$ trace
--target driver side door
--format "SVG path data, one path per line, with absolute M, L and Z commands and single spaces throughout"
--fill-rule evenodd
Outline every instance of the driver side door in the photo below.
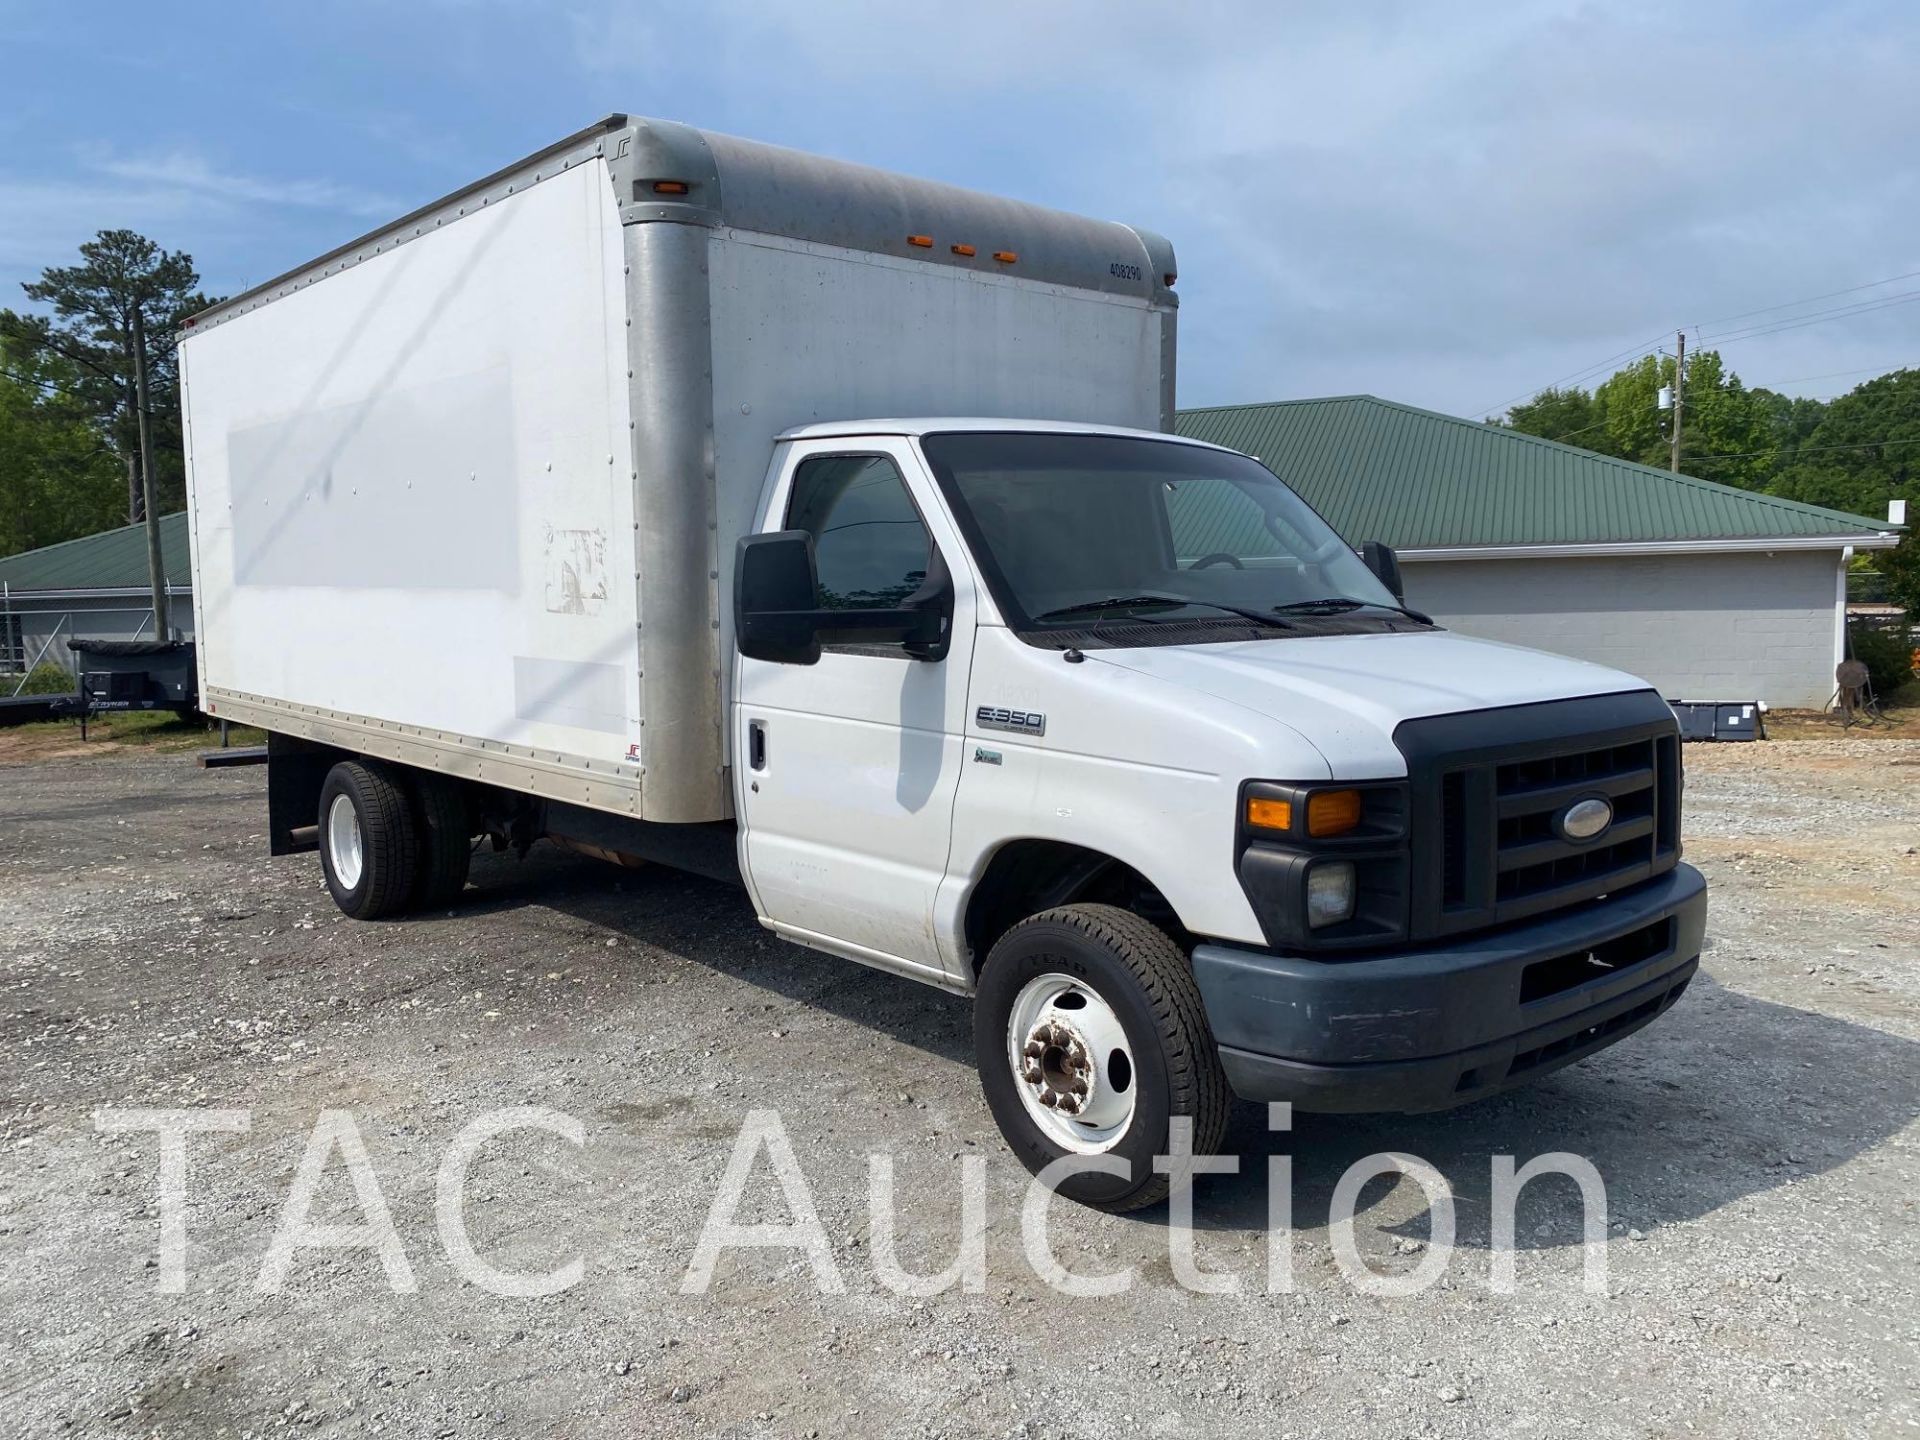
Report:
M 916 452 L 903 438 L 795 443 L 762 528 L 807 530 L 814 538 L 821 607 L 888 609 L 919 587 L 938 553 L 955 586 L 950 645 L 940 660 L 915 659 L 899 644 L 827 644 L 817 665 L 786 664 L 737 656 L 734 755 L 743 772 L 739 792 L 742 861 L 759 913 L 776 931 L 792 939 L 926 979 L 942 979 L 946 972 L 932 928 L 933 902 L 946 868 L 963 751 L 965 700 L 974 642 L 974 592 L 969 567 Z

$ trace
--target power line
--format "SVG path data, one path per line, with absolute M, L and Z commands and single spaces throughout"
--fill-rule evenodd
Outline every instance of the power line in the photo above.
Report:
M 1581 435 L 1605 425 L 1607 421 L 1603 419 L 1562 435 L 1551 437 L 1554 443 L 1564 442 L 1574 436 Z
M 1920 300 L 1920 289 L 1840 307 L 1802 317 L 1795 317 L 1777 322 L 1768 322 L 1741 330 L 1714 335 L 1696 334 L 1700 340 L 1718 345 L 1756 338 L 1840 318 L 1847 318 L 1881 309 L 1890 308 Z
M 1545 385 L 1534 387 L 1495 406 L 1475 407 L 1474 413 L 1492 413 L 1505 410 L 1516 402 L 1528 399 L 1545 391 L 1583 379 L 1611 365 L 1640 358 L 1657 350 L 1667 340 L 1665 331 L 1651 341 L 1629 350 L 1621 352 Z
M 1784 454 L 1799 455 L 1873 448 L 1884 448 L 1902 445 L 1920 444 L 1920 437 L 1813 447 L 1779 447 L 1769 451 L 1737 452 L 1686 456 L 1687 461 L 1751 458 Z
M 16 371 L 6 367 L 0 367 L 0 375 L 21 384 L 38 388 L 44 393 L 51 394 L 58 392 L 62 389 L 58 382 Z
M 1705 326 L 1772 312 L 1860 291 L 1907 279 L 1920 277 L 1920 270 L 1878 280 L 1794 301 L 1695 323 L 1696 333 Z
M 1790 316 L 1714 336 L 1702 334 L 1704 327 L 1781 311 L 1905 280 L 1920 277 L 1920 269 L 1818 295 L 1698 322 L 1694 327 L 1697 341 L 1719 344 L 1749 340 L 1836 318 L 1843 318 L 1920 299 L 1920 291 L 1856 302 L 1807 316 Z M 1475 407 L 1474 414 L 1490 414 L 1507 410 L 1514 404 L 1551 389 L 1582 380 L 1611 365 L 1636 360 L 1659 349 L 1666 336 L 1664 331 L 1652 341 L 1510 398 L 1497 406 Z
M 1773 381 L 1770 385 L 1783 385 L 1865 374 L 1883 375 L 1914 367 L 1904 363 L 1898 364 L 1887 364 L 1799 377 L 1789 377 Z

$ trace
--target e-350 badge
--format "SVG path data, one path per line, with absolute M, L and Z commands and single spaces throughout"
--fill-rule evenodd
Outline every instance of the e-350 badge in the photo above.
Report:
M 991 706 L 979 706 L 976 711 L 976 723 L 980 728 L 1012 732 L 1028 736 L 1040 736 L 1045 733 L 1046 719 L 1044 713 L 1015 710 Z

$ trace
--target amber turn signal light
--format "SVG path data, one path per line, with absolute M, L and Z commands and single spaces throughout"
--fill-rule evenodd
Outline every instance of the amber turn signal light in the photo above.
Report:
M 654 193 L 662 195 L 685 195 L 690 192 L 687 182 L 670 180 L 657 180 L 652 183 L 652 189 Z
M 1289 800 L 1254 796 L 1246 800 L 1246 822 L 1253 827 L 1276 830 L 1290 830 L 1292 826 L 1292 805 Z
M 1357 828 L 1361 822 L 1362 805 L 1360 792 L 1356 790 L 1332 790 L 1312 792 L 1307 799 L 1307 832 L 1310 837 L 1325 838 L 1345 834 Z

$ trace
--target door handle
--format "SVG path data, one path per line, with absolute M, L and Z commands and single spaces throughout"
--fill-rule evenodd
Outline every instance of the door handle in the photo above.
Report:
M 749 769 L 758 772 L 764 772 L 767 765 L 767 739 L 765 722 L 755 720 L 749 722 Z

